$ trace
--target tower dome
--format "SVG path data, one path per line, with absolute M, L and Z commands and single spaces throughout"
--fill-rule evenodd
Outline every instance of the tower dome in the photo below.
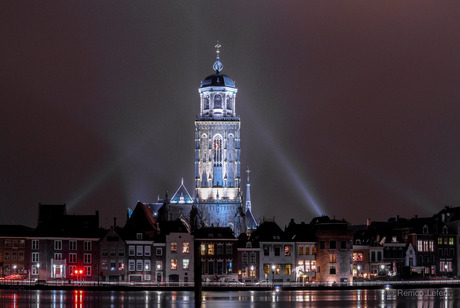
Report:
M 200 88 L 216 86 L 214 87 L 228 87 L 235 88 L 235 84 L 233 80 L 229 77 L 226 75 L 222 74 L 221 75 L 219 71 L 216 71 L 216 73 L 208 76 L 201 82 Z

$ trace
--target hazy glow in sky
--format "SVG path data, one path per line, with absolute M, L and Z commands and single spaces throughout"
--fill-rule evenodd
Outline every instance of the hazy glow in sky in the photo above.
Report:
M 220 58 L 224 66 L 223 73 L 235 80 L 238 91 L 236 109 L 241 118 L 241 165 L 250 167 L 252 209 L 256 218 L 273 217 L 282 225 L 294 218 L 308 222 L 320 213 L 362 224 L 366 219 L 385 220 L 391 216 L 430 216 L 447 205 L 459 205 L 460 143 L 459 107 L 460 45 L 460 1 L 297 1 L 287 4 L 282 1 L 158 1 L 90 2 L 46 1 L 4 1 L 0 3 L 0 39 L 3 43 L 0 60 L 0 98 L 3 106 L 0 115 L 0 192 L 1 224 L 36 224 L 38 203 L 68 203 L 72 212 L 84 214 L 99 210 L 102 225 L 110 225 L 115 214 L 123 224 L 127 209 L 138 201 L 151 202 L 164 193 L 176 191 L 182 179 L 191 194 L 194 181 L 194 120 L 199 111 L 198 88 L 201 80 L 213 73 L 216 40 L 222 44 Z

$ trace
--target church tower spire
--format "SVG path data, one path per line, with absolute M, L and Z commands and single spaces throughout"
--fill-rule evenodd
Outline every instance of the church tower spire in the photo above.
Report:
M 246 210 L 252 211 L 251 210 L 251 205 L 250 188 L 250 171 L 248 167 L 247 169 L 247 175 L 246 192 Z

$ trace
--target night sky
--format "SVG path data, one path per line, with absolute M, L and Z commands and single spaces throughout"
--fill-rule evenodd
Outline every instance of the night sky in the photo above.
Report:
M 170 196 L 177 190 L 183 176 L 188 191 L 193 194 L 194 178 L 194 120 L 199 111 L 198 88 L 202 79 L 213 73 L 216 41 L 221 43 L 222 72 L 234 80 L 238 89 L 236 110 L 241 118 L 242 154 L 241 169 L 251 168 L 251 193 L 254 217 L 274 219 L 283 227 L 291 218 L 309 223 L 314 216 L 324 214 L 359 224 L 367 220 L 385 220 L 392 216 L 431 216 L 447 205 L 460 207 L 460 1 L 331 1 L 1 1 L 0 6 L 0 131 L 0 224 L 36 225 L 39 202 L 51 204 L 66 203 L 70 214 L 92 214 L 99 209 L 101 226 L 111 225 L 113 215 L 124 225 L 127 207 L 134 207 L 137 201 L 152 202 L 169 191 Z

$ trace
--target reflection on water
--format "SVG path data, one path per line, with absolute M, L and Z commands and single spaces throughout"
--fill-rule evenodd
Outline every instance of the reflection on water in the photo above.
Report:
M 272 307 L 282 307 L 286 306 L 299 307 L 357 307 L 361 308 L 374 307 L 405 307 L 428 308 L 440 307 L 447 308 L 459 307 L 460 289 L 456 288 L 441 288 L 439 289 L 399 289 L 365 290 L 315 290 L 293 291 L 251 291 L 203 292 L 202 302 L 204 307 L 266 307 L 267 303 Z M 0 290 L 0 307 L 50 307 L 57 308 L 72 307 L 76 308 L 93 307 L 194 307 L 194 292 L 188 291 L 87 291 L 79 290 L 69 291 L 57 290 L 53 291 L 43 290 Z

